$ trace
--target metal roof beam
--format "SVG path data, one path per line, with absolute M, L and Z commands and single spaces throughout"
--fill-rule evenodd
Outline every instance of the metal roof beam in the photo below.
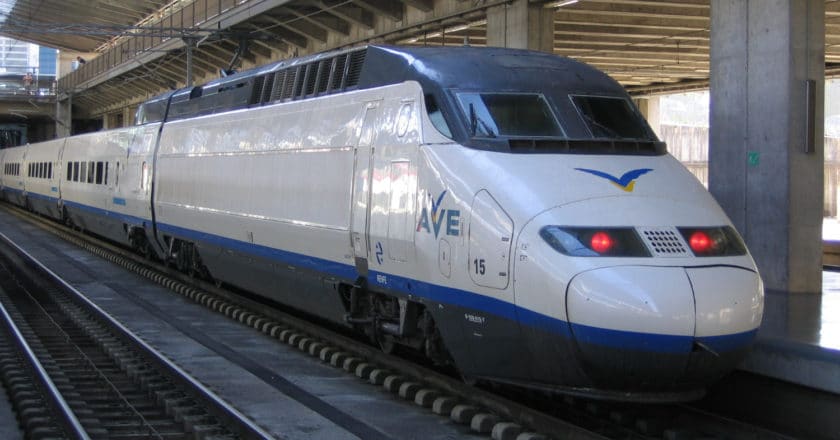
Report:
M 335 32 L 344 35 L 349 35 L 350 26 L 348 22 L 333 16 L 324 16 L 327 14 L 309 13 L 302 13 L 292 8 L 282 8 L 280 9 L 298 18 L 300 21 L 308 23 L 316 27 L 321 29 L 325 32 Z
M 311 2 L 314 5 L 321 9 L 326 13 L 346 21 L 357 25 L 369 31 L 374 28 L 374 15 L 369 11 L 351 4 L 347 4 L 342 0 L 338 2 L 334 1 L 328 2 L 321 0 Z
M 375 14 L 383 16 L 393 21 L 402 21 L 404 16 L 404 5 L 400 2 L 388 0 L 353 0 L 353 3 Z

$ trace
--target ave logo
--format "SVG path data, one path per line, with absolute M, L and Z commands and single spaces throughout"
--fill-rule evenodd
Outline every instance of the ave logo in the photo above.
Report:
M 452 209 L 441 209 L 442 202 L 448 190 L 444 190 L 435 200 L 431 193 L 426 193 L 431 203 L 430 207 L 424 206 L 421 211 L 419 220 L 416 229 L 417 233 L 423 230 L 428 233 L 433 233 L 437 239 L 443 229 L 444 235 L 455 236 L 460 236 L 460 210 Z

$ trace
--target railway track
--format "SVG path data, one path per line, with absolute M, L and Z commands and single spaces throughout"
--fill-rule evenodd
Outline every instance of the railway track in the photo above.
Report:
M 16 209 L 16 215 L 24 216 L 61 237 L 161 284 L 180 294 L 321 360 L 413 402 L 455 422 L 468 425 L 473 432 L 486 434 L 495 439 L 535 440 L 544 438 L 577 439 L 785 439 L 790 437 L 687 406 L 672 405 L 668 406 L 620 405 L 567 397 L 547 396 L 496 387 L 492 390 L 469 386 L 456 379 L 403 359 L 383 353 L 377 349 L 334 331 L 273 307 L 268 309 L 262 300 L 237 293 L 194 279 L 163 266 L 151 263 L 122 249 Z
M 2 381 L 10 393 L 27 438 L 219 439 L 262 438 L 265 432 L 242 416 L 234 409 L 225 404 L 112 319 L 71 287 L 56 277 L 38 262 L 0 234 L 0 312 L 5 322 L 0 348 L 3 352 Z

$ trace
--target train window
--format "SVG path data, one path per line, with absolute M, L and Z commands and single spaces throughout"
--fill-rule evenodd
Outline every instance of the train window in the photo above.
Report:
M 633 109 L 628 101 L 623 97 L 570 96 L 574 104 L 590 132 L 594 138 L 625 139 L 642 139 L 653 140 L 649 133 L 643 120 Z
M 95 183 L 98 184 L 102 184 L 103 182 L 103 175 L 104 163 L 100 161 L 101 162 L 96 162 L 96 170 Z
M 105 162 L 104 174 L 104 178 L 103 181 L 106 186 L 108 184 L 108 180 L 109 162 Z
M 87 162 L 80 162 L 80 166 L 79 179 L 80 182 L 85 183 L 87 180 Z
M 115 185 L 118 186 L 119 184 L 119 177 L 120 163 L 118 162 L 116 162 L 115 175 Z
M 92 162 L 89 162 L 88 174 L 87 183 L 94 183 L 95 162 L 91 161 Z
M 433 94 L 425 94 L 425 103 L 427 112 L 432 123 L 439 132 L 448 138 L 452 139 L 452 133 Z
M 72 172 L 73 166 L 72 168 L 72 163 L 68 162 L 67 165 L 66 176 L 66 180 L 71 182 L 73 173 Z
M 491 137 L 504 136 L 527 137 L 558 137 L 563 136 L 563 132 L 543 95 L 535 93 L 531 94 L 499 93 L 457 93 L 458 100 L 467 119 L 469 133 L 475 137 Z
M 50 162 L 48 164 L 48 172 L 47 170 L 48 175 L 47 177 L 48 179 L 52 179 L 53 175 L 53 171 L 52 168 L 53 164 L 54 163 Z
M 412 110 L 413 102 L 402 104 L 402 106 L 398 114 L 396 128 L 397 136 L 402 138 L 406 134 L 410 125 L 412 114 Z

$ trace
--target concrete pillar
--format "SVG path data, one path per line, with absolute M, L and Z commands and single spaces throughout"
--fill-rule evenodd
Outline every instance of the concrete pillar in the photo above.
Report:
M 650 126 L 659 138 L 662 138 L 660 129 L 661 125 L 660 120 L 660 96 L 656 95 L 657 96 L 651 96 L 634 99 L 635 103 Z
M 823 164 L 824 2 L 808 0 L 711 0 L 711 73 L 709 177 L 710 189 L 746 240 L 768 289 L 792 292 L 819 292 L 821 288 L 821 227 L 823 212 Z M 813 81 L 810 106 L 806 89 L 808 80 Z M 810 136 L 813 141 L 811 150 L 806 141 Z
M 123 108 L 123 126 L 126 127 L 134 125 L 135 121 L 134 120 L 136 109 L 136 107 L 129 107 L 131 106 Z
M 56 99 L 56 115 L 55 117 L 56 127 L 55 133 L 57 138 L 66 137 L 71 135 L 72 125 L 72 95 L 67 95 L 66 99 Z
M 553 53 L 554 31 L 554 9 L 547 9 L 538 4 L 534 4 L 527 0 L 514 0 L 504 4 L 489 8 L 487 12 L 487 45 L 491 46 L 537 50 L 546 52 Z

